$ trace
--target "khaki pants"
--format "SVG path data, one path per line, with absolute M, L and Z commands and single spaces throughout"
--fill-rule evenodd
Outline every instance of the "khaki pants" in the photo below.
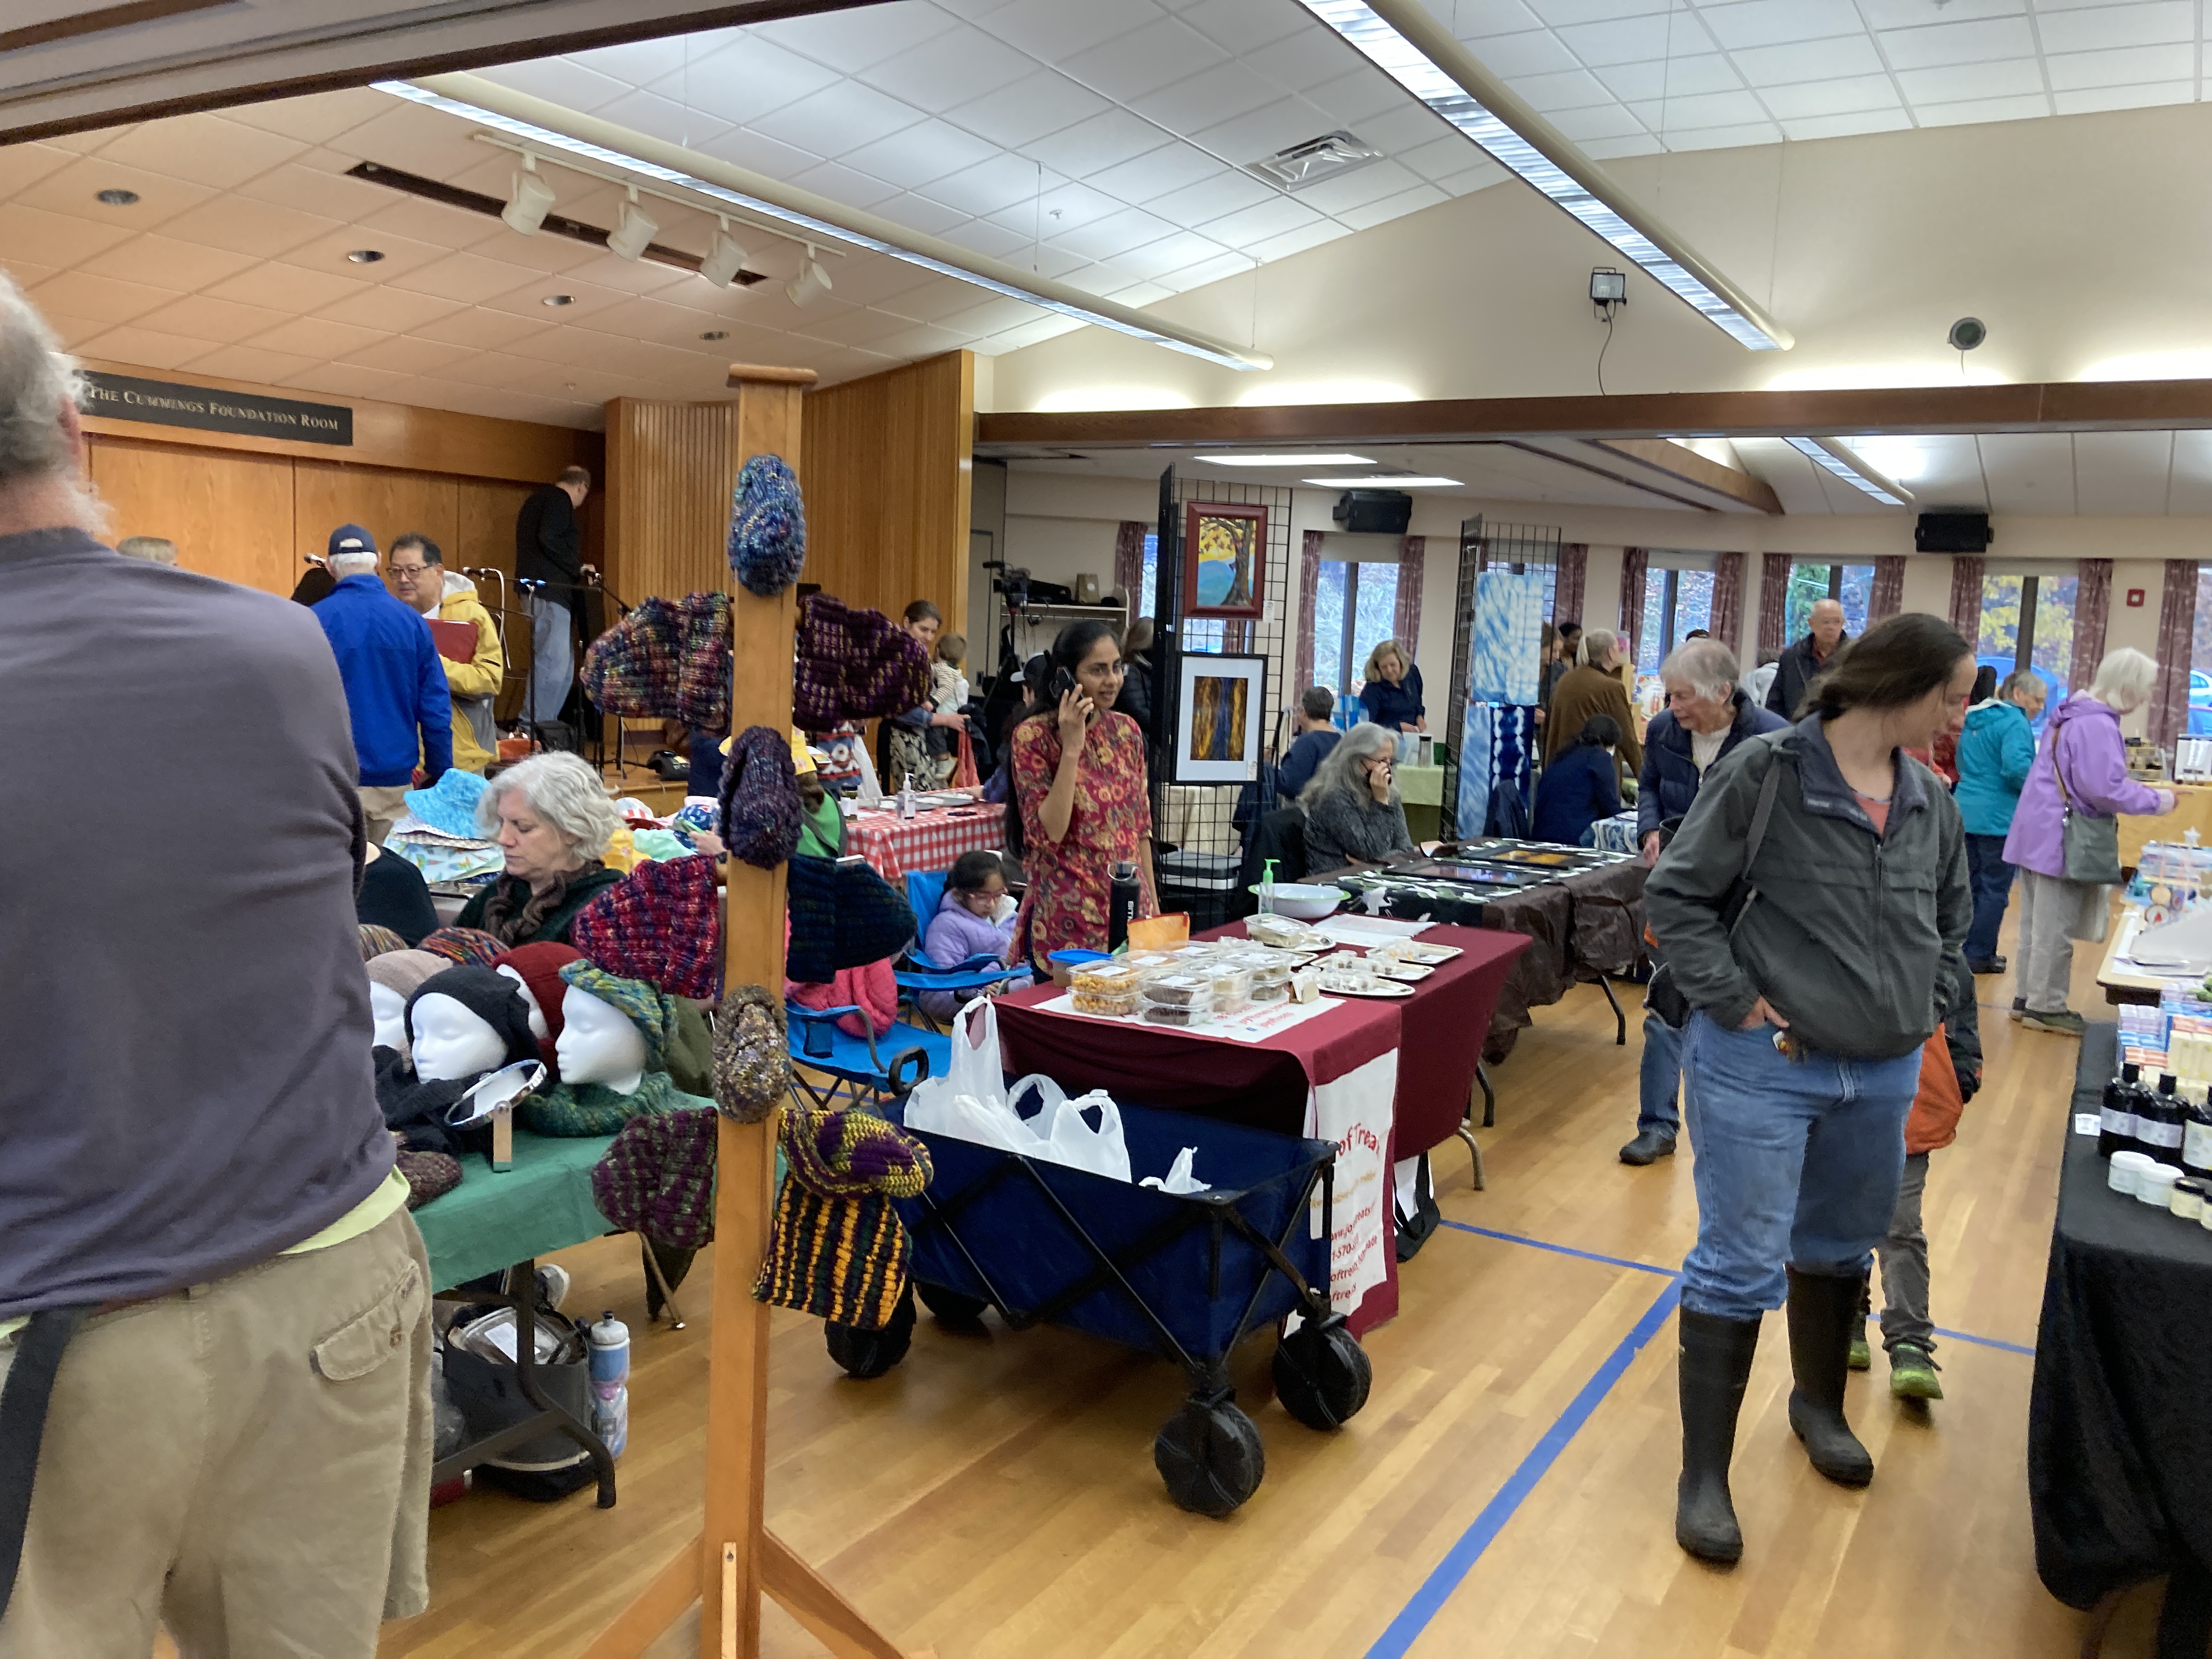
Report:
M 427 1261 L 413 1221 L 403 1210 L 362 1237 L 324 1250 L 275 1258 L 221 1281 L 89 1320 L 65 1351 L 50 1402 L 19 1578 L 0 1630 L 0 1659 L 145 1659 L 163 1622 L 186 1659 L 372 1659 L 380 1620 L 422 1611 L 432 1426 L 428 1381 L 432 1332 Z M 0 1345 L 0 1382 L 15 1350 Z
M 358 786 L 357 792 L 368 840 L 381 847 L 392 827 L 409 810 L 404 799 L 408 792 L 406 786 L 386 787 Z

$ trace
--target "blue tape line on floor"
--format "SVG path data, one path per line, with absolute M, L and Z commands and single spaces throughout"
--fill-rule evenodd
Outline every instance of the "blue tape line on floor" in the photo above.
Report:
M 1543 1476 L 1547 1474 L 1637 1355 L 1674 1312 L 1680 1296 L 1680 1282 L 1671 1282 L 1607 1358 L 1455 1544 L 1368 1652 L 1368 1659 L 1395 1659 L 1407 1653 Z M 1643 1265 L 1623 1261 L 1618 1265 L 1636 1267 Z M 1569 1250 L 1562 1253 L 1581 1255 L 1589 1253 Z
M 1454 1230 L 1609 1265 L 1666 1277 L 1679 1277 L 1679 1270 L 1553 1243 L 1527 1237 L 1446 1219 L 1441 1224 Z
M 2012 1353 L 2033 1357 L 2035 1352 L 2033 1347 L 1992 1338 L 1940 1328 L 1934 1328 L 1936 1334 L 1943 1338 L 1996 1349 Z

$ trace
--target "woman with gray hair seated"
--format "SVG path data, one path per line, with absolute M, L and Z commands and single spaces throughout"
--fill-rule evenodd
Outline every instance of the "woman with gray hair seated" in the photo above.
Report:
M 478 826 L 498 841 L 504 857 L 504 873 L 466 903 L 455 925 L 489 932 L 510 947 L 544 942 L 567 943 L 569 926 L 581 906 L 623 878 L 599 862 L 621 823 L 594 769 L 574 753 L 551 752 L 531 756 L 489 781 L 477 806 Z
M 1397 736 L 1377 724 L 1365 721 L 1353 727 L 1320 763 L 1312 779 L 1297 798 L 1305 815 L 1306 867 L 1314 873 L 1386 862 L 1413 854 L 1416 850 L 1392 776 Z

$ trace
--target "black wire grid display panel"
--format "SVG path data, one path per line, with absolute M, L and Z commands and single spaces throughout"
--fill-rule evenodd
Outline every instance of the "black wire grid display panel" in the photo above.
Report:
M 1281 714 L 1287 701 L 1291 619 L 1296 608 L 1291 541 L 1292 490 L 1284 487 L 1180 477 L 1171 467 L 1161 477 L 1157 590 L 1152 611 L 1158 629 L 1159 684 L 1155 689 L 1158 731 L 1152 771 L 1152 799 L 1156 840 L 1164 855 L 1170 846 L 1202 859 L 1164 857 L 1160 875 L 1163 908 L 1190 911 L 1194 929 L 1226 919 L 1234 894 L 1233 875 L 1241 843 L 1233 822 L 1243 784 L 1176 785 L 1172 782 L 1175 737 L 1180 720 L 1180 664 L 1188 631 L 1182 615 L 1183 520 L 1188 502 L 1262 506 L 1267 512 L 1262 616 L 1256 621 L 1224 623 L 1219 650 L 1223 654 L 1265 656 L 1261 730 L 1263 760 L 1279 758 Z M 1273 809 L 1272 765 L 1261 766 L 1258 811 Z
M 1520 573 L 1540 570 L 1545 577 L 1544 614 L 1548 620 L 1554 612 L 1561 531 L 1558 526 L 1521 524 L 1487 525 L 1482 514 L 1462 521 L 1455 599 L 1451 669 L 1448 699 L 1449 725 L 1442 736 L 1446 747 L 1442 821 L 1446 834 L 1480 835 L 1484 825 L 1457 825 L 1460 745 L 1468 703 L 1472 636 L 1475 614 L 1476 575 L 1492 566 Z

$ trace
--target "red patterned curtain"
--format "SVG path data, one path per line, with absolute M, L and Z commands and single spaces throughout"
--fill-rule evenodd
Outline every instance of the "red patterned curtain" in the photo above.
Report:
M 1785 645 L 1784 632 L 1788 583 L 1792 560 L 1787 553 L 1768 553 L 1762 555 L 1760 599 L 1755 655 L 1769 651 L 1779 652 Z
M 2165 747 L 2185 732 L 2199 566 L 2191 560 L 2166 560 L 2158 637 L 2154 654 L 2159 671 L 2149 712 L 2148 735 L 2153 744 Z
M 1401 538 L 1393 633 L 1409 655 L 1417 654 L 1420 629 L 1425 537 L 1410 536 Z
M 1874 567 L 1868 614 L 1869 623 L 1901 613 L 1905 559 L 1902 555 L 1876 556 L 1873 562 Z
M 2097 668 L 2105 654 L 2112 568 L 2112 559 L 2087 558 L 2079 560 L 2069 684 L 2083 689 L 2094 683 Z M 2186 665 L 2191 653 L 2185 647 L 2180 659 Z
M 1555 592 L 1551 620 L 1581 622 L 1584 599 L 1588 547 L 1584 543 L 1561 543 L 1556 568 Z
M 1299 573 L 1299 598 L 1296 624 L 1296 689 L 1291 695 L 1292 699 L 1314 684 L 1314 619 L 1317 598 L 1318 575 L 1323 545 L 1323 532 L 1310 529 L 1304 532 Z
M 1715 555 L 1711 613 L 1708 625 L 1711 634 L 1734 654 L 1741 652 L 1741 641 L 1743 554 L 1740 552 L 1723 552 Z
M 1649 550 L 1640 547 L 1625 547 L 1620 591 L 1621 632 L 1627 643 L 1626 654 L 1631 662 L 1640 661 L 1640 643 L 1644 616 Z
M 1152 614 L 1155 594 L 1139 592 L 1143 580 L 1144 542 L 1149 526 L 1139 521 L 1121 521 L 1117 528 L 1112 580 L 1127 602 L 1129 619 Z
M 1954 556 L 1952 562 L 1952 576 L 1948 617 L 1954 629 L 1971 645 L 1978 640 L 1983 605 L 1984 560 L 1976 556 Z

